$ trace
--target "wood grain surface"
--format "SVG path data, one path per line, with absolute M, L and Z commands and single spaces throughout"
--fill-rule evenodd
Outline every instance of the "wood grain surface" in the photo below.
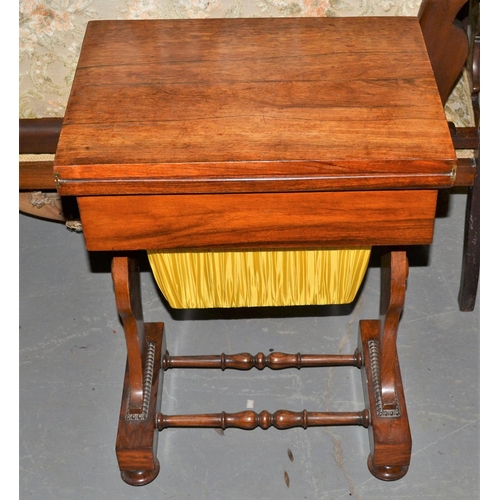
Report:
M 427 244 L 432 241 L 437 191 L 393 190 L 393 191 L 273 193 L 182 195 L 100 196 L 82 196 L 78 200 L 87 250 L 137 250 L 144 249 L 197 250 L 252 250 L 269 248 L 296 249 L 347 246 Z
M 133 194 L 170 193 L 284 191 L 446 187 L 453 183 L 456 158 L 418 20 L 414 18 L 360 18 L 207 19 L 197 20 L 91 21 L 88 27 L 62 129 L 54 166 L 60 193 L 78 195 L 124 193 Z

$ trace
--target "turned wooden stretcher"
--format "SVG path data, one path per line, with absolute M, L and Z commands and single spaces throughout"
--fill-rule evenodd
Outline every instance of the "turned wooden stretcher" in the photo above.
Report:
M 128 354 L 116 448 L 122 478 L 131 485 L 148 484 L 160 472 L 156 454 L 159 430 L 174 427 L 290 428 L 323 425 L 360 425 L 368 428 L 370 439 L 369 469 L 378 479 L 397 480 L 407 472 L 411 453 L 411 437 L 396 347 L 399 320 L 404 302 L 408 269 L 405 246 L 431 243 L 438 189 L 454 185 L 457 160 L 419 23 L 417 18 L 380 18 L 214 19 L 210 20 L 102 21 L 89 23 L 64 120 L 54 165 L 59 194 L 77 196 L 87 250 L 114 252 L 112 271 L 118 310 L 123 323 Z M 382 318 L 360 321 L 359 347 L 352 355 L 249 353 L 175 357 L 167 351 L 162 324 L 143 321 L 137 264 L 128 255 L 138 250 L 171 254 L 330 250 L 367 248 L 375 245 L 389 248 L 383 266 Z M 290 410 L 190 415 L 161 414 L 163 370 L 182 368 L 257 369 L 340 365 L 359 366 L 367 406 L 360 412 L 315 412 Z

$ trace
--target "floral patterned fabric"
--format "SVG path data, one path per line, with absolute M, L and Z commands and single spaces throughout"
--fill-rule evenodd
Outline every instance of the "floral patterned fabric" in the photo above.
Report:
M 80 51 L 86 25 L 89 20 L 120 19 L 249 17 L 373 16 L 385 15 L 416 16 L 422 0 L 20 0 L 19 54 L 20 58 L 20 118 L 63 117 Z M 446 110 L 458 127 L 470 125 L 470 114 L 464 99 L 466 95 L 462 87 L 458 95 L 453 95 Z

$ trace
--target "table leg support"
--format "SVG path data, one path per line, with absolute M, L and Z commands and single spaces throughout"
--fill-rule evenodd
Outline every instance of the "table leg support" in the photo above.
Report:
M 136 262 L 126 257 L 115 257 L 113 260 L 112 273 L 118 312 L 122 320 L 127 347 L 127 360 L 116 444 L 116 452 L 122 479 L 128 484 L 137 486 L 147 484 L 157 477 L 160 467 L 157 457 L 158 430 L 156 428 L 156 414 L 160 411 L 164 370 L 160 364 L 165 353 L 164 323 L 144 323 L 141 303 L 139 270 Z
M 158 431 L 156 427 L 156 415 L 161 409 L 161 402 L 163 378 L 164 371 L 161 367 L 161 359 L 165 350 L 165 345 L 163 323 L 145 323 L 145 331 L 148 348 L 144 361 L 145 369 L 145 384 L 143 409 L 140 414 L 130 413 L 129 405 L 130 397 L 129 369 L 128 362 L 126 368 L 116 444 L 116 452 L 122 479 L 130 485 L 138 486 L 147 484 L 156 478 L 161 468 L 157 456 Z
M 280 428 L 314 425 L 369 425 L 370 449 L 368 464 L 370 472 L 379 479 L 390 481 L 399 479 L 407 473 L 411 454 L 411 436 L 396 346 L 398 323 L 404 300 L 404 291 L 407 272 L 406 255 L 402 252 L 391 254 L 388 298 L 384 320 L 361 320 L 358 351 L 347 359 L 336 356 L 333 364 L 354 364 L 362 367 L 363 386 L 367 411 L 359 413 L 332 414 L 280 412 L 276 414 L 245 412 L 238 414 L 194 415 L 186 420 L 186 416 L 165 416 L 160 413 L 164 369 L 186 365 L 228 367 L 247 369 L 253 366 L 261 368 L 268 365 L 275 368 L 305 364 L 320 365 L 333 363 L 330 357 L 277 354 L 279 359 L 268 359 L 260 353 L 255 357 L 245 354 L 231 356 L 177 357 L 171 357 L 166 353 L 163 323 L 143 323 L 140 300 L 138 268 L 134 263 L 123 257 L 116 258 L 113 267 L 113 277 L 118 310 L 123 323 L 127 345 L 127 361 L 116 445 L 117 457 L 122 478 L 126 483 L 136 486 L 148 484 L 157 477 L 160 467 L 157 457 L 158 431 L 164 427 L 189 426 L 212 426 L 252 428 L 259 426 L 265 429 L 271 425 Z
M 363 354 L 363 365 L 362 373 L 366 407 L 370 410 L 370 425 L 369 429 L 370 445 L 370 454 L 368 458 L 368 468 L 373 475 L 381 480 L 392 481 L 400 479 L 407 473 L 410 461 L 412 441 L 397 353 L 394 351 L 394 360 L 395 389 L 397 405 L 394 410 L 384 410 L 382 400 L 380 377 L 380 320 L 362 320 L 360 324 L 359 348 Z

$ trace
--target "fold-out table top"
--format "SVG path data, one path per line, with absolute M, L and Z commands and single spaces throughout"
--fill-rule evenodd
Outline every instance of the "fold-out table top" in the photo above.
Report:
M 91 21 L 88 26 L 66 112 L 55 161 L 55 173 L 61 194 L 76 195 L 323 191 L 435 188 L 452 186 L 456 160 L 447 124 L 417 18 L 404 17 L 290 18 L 107 21 Z

